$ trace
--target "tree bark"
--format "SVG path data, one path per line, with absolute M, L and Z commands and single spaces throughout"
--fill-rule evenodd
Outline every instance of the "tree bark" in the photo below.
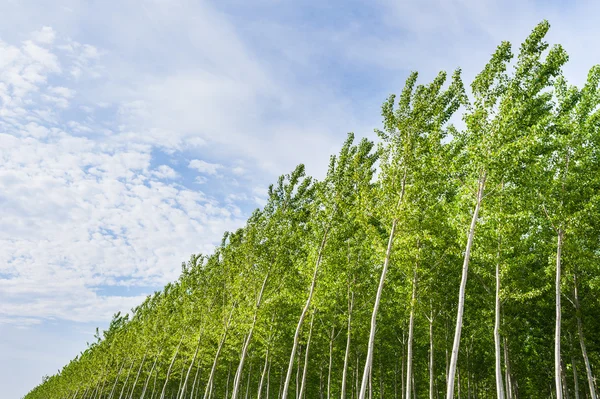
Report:
M 220 354 L 227 337 L 228 331 L 233 314 L 236 307 L 236 303 L 233 303 L 231 310 L 226 323 L 223 335 L 219 343 L 212 366 L 206 386 L 205 392 L 203 398 L 206 399 L 210 398 L 212 391 L 212 386 L 218 360 Z
M 417 280 L 418 256 L 417 254 L 417 260 L 413 269 L 412 289 L 411 302 L 411 307 L 409 319 L 409 326 L 407 346 L 407 359 L 406 382 L 406 398 L 410 398 L 412 385 L 411 383 L 412 373 L 413 344 L 414 332 L 414 313 L 416 301 Z M 417 246 L 419 252 L 420 250 L 420 246 L 417 240 Z
M 193 385 L 192 386 L 192 390 L 190 394 L 190 399 L 193 399 L 194 397 L 195 389 L 198 377 L 200 374 L 201 369 L 201 365 L 199 364 L 198 364 L 196 373 L 194 379 Z M 199 362 L 200 364 L 200 361 Z
M 182 336 L 176 350 L 166 374 L 165 381 L 160 397 L 160 399 L 164 399 L 167 385 L 171 371 L 176 359 L 179 350 L 185 336 L 186 335 L 182 335 Z
M 144 399 L 145 394 L 147 389 L 148 384 L 150 380 L 156 364 L 159 356 L 162 351 L 162 349 L 159 349 L 159 351 L 156 356 L 150 371 L 144 385 L 140 399 Z
M 119 397 L 119 399 L 122 399 L 123 394 L 129 378 L 130 376 L 131 371 L 135 362 L 135 360 L 132 360 L 132 362 L 128 372 L 127 375 L 126 379 L 124 383 L 121 391 Z
M 328 367 L 327 388 L 327 399 L 330 399 L 331 377 L 332 370 L 333 350 L 333 344 L 335 337 L 334 338 L 335 331 L 335 327 L 332 327 L 330 338 L 329 347 L 329 360 Z
M 371 318 L 370 332 L 367 350 L 367 353 L 360 390 L 358 395 L 358 399 L 365 399 L 369 375 L 372 367 L 372 363 L 374 348 L 374 343 L 376 330 L 377 316 L 378 310 L 380 303 L 383 288 L 391 254 L 395 232 L 398 220 L 394 219 L 387 246 L 385 259 L 376 295 L 374 307 Z
M 128 397 L 130 399 L 132 399 L 133 393 L 137 384 L 142 369 L 147 355 L 147 350 L 144 355 L 133 384 L 133 388 L 131 392 Z
M 281 399 L 287 399 L 290 381 L 293 370 L 294 359 L 298 344 L 300 331 L 305 317 L 309 309 L 316 284 L 319 267 L 330 227 L 329 225 L 325 231 L 321 242 L 312 278 L 309 294 L 301 314 L 295 331 L 293 345 L 291 353 L 282 394 Z
M 591 368 L 584 339 L 583 327 L 582 322 L 580 305 L 578 295 L 578 289 L 577 276 L 578 275 L 574 274 L 574 302 L 576 309 L 576 314 L 578 335 L 583 358 L 586 369 L 586 373 L 591 399 L 597 399 L 596 389 L 595 388 L 594 379 Z
M 458 302 L 457 317 L 454 337 L 448 376 L 448 382 L 446 395 L 446 399 L 454 399 L 454 387 L 457 364 L 459 352 L 460 340 L 462 328 L 462 322 L 464 310 L 465 294 L 470 256 L 476 228 L 486 180 L 486 172 L 484 171 L 479 180 L 475 209 L 473 213 L 472 219 L 468 236 L 464 258 Z
M 234 378 L 234 385 L 232 394 L 231 399 L 237 399 L 243 371 L 245 361 L 249 345 L 252 338 L 254 329 L 256 324 L 258 314 L 261 304 L 263 295 L 267 281 L 268 281 L 269 273 L 268 271 L 263 282 L 255 305 L 255 309 L 251 326 L 249 330 L 246 338 L 243 345 L 240 361 Z
M 313 326 L 314 322 L 314 318 L 316 311 L 312 312 L 310 325 L 309 332 L 305 353 L 305 357 L 303 370 L 301 384 L 300 388 L 299 399 L 303 399 L 306 386 L 306 379 L 308 366 L 309 354 L 310 345 L 312 337 Z
M 495 304 L 495 315 L 494 334 L 495 356 L 495 377 L 496 383 L 497 399 L 505 399 L 504 385 L 502 377 L 500 335 L 500 305 L 501 307 L 500 298 L 500 269 L 501 247 L 501 241 L 499 238 L 498 252 L 498 256 L 495 273 L 496 277 Z
M 123 362 L 120 367 L 116 377 L 115 380 L 113 387 L 109 396 L 108 399 L 112 399 L 114 392 L 115 389 L 118 382 L 119 377 L 125 363 L 125 360 L 123 360 Z M 102 392 L 102 388 L 100 391 L 100 396 Z
M 434 374 L 434 344 L 433 327 L 434 319 L 433 308 L 433 304 L 432 307 L 431 312 L 429 320 L 429 345 L 430 343 L 429 354 L 429 398 L 432 399 L 434 398 L 434 379 L 435 381 Z
M 351 324 L 352 312 L 354 300 L 354 292 L 349 290 L 348 311 L 347 334 L 346 348 L 345 350 L 344 363 L 342 377 L 341 395 L 341 399 L 346 399 L 346 388 L 347 376 L 349 361 L 350 350 L 351 340 Z
M 203 331 L 201 329 L 198 339 L 195 351 L 189 367 L 184 381 L 181 389 L 178 396 L 179 399 L 184 399 L 184 396 L 190 374 L 196 359 L 200 346 L 201 339 Z
M 554 366 L 555 376 L 556 398 L 559 399 L 563 399 L 563 393 L 561 377 L 561 345 L 560 341 L 561 335 L 561 260 L 561 254 L 563 242 L 563 231 L 559 228 L 557 236 L 556 268 L 555 291 L 555 301 L 556 309 L 554 347 L 554 352 L 555 362 Z
M 265 355 L 265 361 L 259 384 L 257 396 L 257 399 L 261 399 L 262 396 L 263 386 L 268 367 L 270 367 L 269 361 L 269 347 L 267 347 Z
M 572 355 L 572 365 L 573 371 L 574 387 L 574 391 L 575 399 L 579 399 L 580 398 L 579 391 L 578 372 L 577 374 L 576 360 L 574 355 Z

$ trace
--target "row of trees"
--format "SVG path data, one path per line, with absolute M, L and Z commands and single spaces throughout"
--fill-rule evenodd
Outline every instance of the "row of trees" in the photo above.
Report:
M 550 46 L 543 40 L 550 24 L 542 21 L 522 44 L 515 61 L 510 43 L 504 41 L 466 91 L 458 69 L 449 80 L 443 71 L 429 84 L 417 84 L 417 73 L 411 73 L 398 99 L 392 95 L 382 106 L 383 124 L 378 144 L 349 135 L 338 156 L 332 156 L 327 175 L 321 182 L 305 176 L 302 164 L 270 186 L 267 206 L 254 212 L 242 229 L 224 235 L 221 245 L 210 255 L 193 255 L 182 267 L 181 278 L 148 298 L 128 315 L 117 314 L 108 328 L 83 353 L 28 394 L 27 399 L 332 398 L 488 398 L 597 398 L 594 372 L 600 365 L 600 336 L 591 332 L 598 331 L 600 235 L 600 66 L 592 68 L 582 89 L 568 84 L 561 73 L 568 56 L 560 45 Z M 459 130 L 448 122 L 460 111 L 466 126 Z

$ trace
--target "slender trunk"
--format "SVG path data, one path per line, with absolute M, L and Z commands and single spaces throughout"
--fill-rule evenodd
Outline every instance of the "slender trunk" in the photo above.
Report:
M 505 374 L 505 393 L 507 399 L 513 399 L 512 388 L 512 384 L 510 368 L 510 363 L 506 336 L 503 340 L 504 352 Z
M 306 385 L 306 380 L 308 365 L 309 356 L 309 352 L 312 335 L 315 311 L 312 312 L 310 325 L 309 332 L 305 353 L 305 357 L 303 370 L 301 383 L 300 390 L 299 399 L 303 399 Z
M 153 387 L 151 395 L 151 399 L 154 399 L 156 390 L 157 380 L 159 370 L 157 369 L 154 376 L 155 377 L 154 380 Z
M 232 306 L 231 310 L 226 323 L 223 335 L 220 341 L 217 349 L 209 376 L 206 387 L 204 395 L 204 399 L 210 398 L 212 392 L 211 392 L 218 359 L 222 349 L 227 337 L 228 331 L 233 314 L 236 307 L 236 302 Z
M 351 340 L 351 323 L 352 313 L 354 298 L 354 293 L 352 290 L 349 294 L 348 309 L 347 334 L 346 348 L 345 351 L 343 370 L 342 377 L 341 395 L 341 399 L 346 399 L 346 387 L 347 375 L 349 360 Z
M 160 397 L 160 399 L 164 399 L 167 385 L 171 371 L 176 359 L 179 350 L 185 336 L 186 335 L 182 335 L 182 336 L 174 354 L 166 375 L 165 380 L 162 391 Z
M 147 350 L 143 357 L 142 361 L 139 368 L 135 379 L 133 384 L 133 388 L 130 393 L 128 397 L 130 399 L 132 399 L 135 388 L 139 379 L 140 374 L 144 364 L 147 354 Z
M 401 379 L 400 377 L 401 383 L 401 399 L 405 399 L 405 381 L 404 377 L 405 373 L 404 374 L 405 368 L 405 337 L 405 332 L 403 331 L 402 335 L 401 360 Z
M 335 327 L 332 327 L 330 338 L 329 347 L 329 362 L 328 367 L 327 388 L 327 399 L 330 399 L 331 377 L 332 368 L 333 350 L 333 346 L 335 330 Z
M 561 285 L 560 287 L 561 279 L 561 255 L 563 240 L 563 231 L 559 228 L 557 236 L 556 270 L 555 289 L 555 302 L 556 306 L 554 354 L 555 360 L 554 368 L 555 374 L 556 398 L 559 399 L 563 399 L 563 393 L 561 377 L 561 348 L 560 344 L 561 332 Z
M 267 371 L 267 370 L 270 366 L 269 361 L 269 347 L 267 347 L 265 355 L 265 361 L 259 384 L 258 390 L 257 399 L 261 399 L 262 395 L 263 385 Z
M 374 349 L 374 343 L 376 330 L 377 314 L 381 298 L 383 288 L 391 254 L 393 241 L 398 220 L 394 219 L 387 246 L 385 259 L 376 295 L 375 302 L 371 318 L 370 332 L 367 350 L 367 353 L 360 390 L 358 395 L 358 399 L 365 399 L 368 380 L 372 366 L 372 362 Z
M 468 236 L 463 265 L 459 294 L 456 324 L 448 376 L 448 383 L 446 395 L 446 399 L 454 399 L 454 389 L 455 377 L 457 365 L 462 327 L 462 322 L 464 310 L 465 294 L 471 250 L 474 238 L 477 221 L 483 196 L 486 178 L 486 172 L 483 173 L 479 180 L 479 184 L 476 201 L 476 205 L 473 214 Z
M 301 368 L 300 362 L 302 351 L 301 353 L 302 348 L 300 345 L 298 350 L 297 367 L 296 378 L 295 391 L 295 395 L 296 399 L 300 398 L 299 397 L 300 378 L 300 374 Z
M 294 358 L 298 344 L 300 332 L 305 316 L 309 309 L 316 284 L 319 267 L 322 257 L 323 252 L 327 239 L 327 237 L 330 227 L 328 226 L 325 231 L 321 242 L 312 278 L 309 294 L 301 314 L 295 331 L 293 345 L 291 353 L 287 371 L 281 399 L 287 399 L 290 381 L 291 381 L 291 375 L 293 370 Z
M 586 372 L 591 399 L 597 399 L 596 388 L 595 390 L 594 379 L 591 368 L 584 339 L 583 327 L 582 322 L 580 305 L 578 295 L 578 290 L 577 277 L 574 273 L 574 302 L 576 309 L 576 314 L 578 335 L 583 357 L 585 366 L 586 368 Z
M 501 307 L 500 298 L 500 268 L 501 246 L 501 241 L 499 238 L 498 252 L 498 256 L 495 273 L 496 279 L 495 302 L 495 316 L 494 333 L 495 355 L 495 377 L 496 383 L 497 399 L 505 399 L 504 386 L 502 378 L 500 333 L 500 305 Z
M 568 387 L 566 377 L 566 372 L 564 362 L 561 358 L 561 380 L 563 388 L 563 394 L 565 398 L 565 399 L 569 399 Z
M 226 390 L 225 397 L 226 399 L 229 395 L 229 387 L 230 381 L 231 367 L 231 363 L 230 361 L 228 368 L 227 381 L 226 386 Z
M 125 360 L 123 360 L 123 362 L 120 367 L 116 377 L 115 380 L 113 387 L 109 396 L 108 399 L 111 399 L 113 396 L 116 386 L 118 382 L 119 377 L 125 363 Z M 102 392 L 102 388 L 100 391 L 100 396 Z
M 414 330 L 414 313 L 416 301 L 417 280 L 418 256 L 417 254 L 417 260 L 413 269 L 412 289 L 411 302 L 411 307 L 409 319 L 409 326 L 407 348 L 408 346 L 407 360 L 406 383 L 406 398 L 410 398 L 412 385 L 411 383 L 412 371 L 413 346 Z M 417 246 L 419 252 L 420 250 L 420 245 L 417 239 Z
M 200 373 L 201 367 L 201 366 L 202 365 L 198 364 L 194 379 L 191 392 L 190 395 L 190 399 L 193 399 L 194 397 L 195 390 L 198 377 Z
M 432 306 L 431 312 L 429 320 L 429 336 L 430 340 L 429 345 L 430 343 L 429 354 L 429 398 L 432 399 L 434 398 L 434 342 L 433 331 L 434 333 L 433 327 L 434 319 L 433 308 L 433 304 Z
M 572 366 L 573 370 L 574 386 L 574 391 L 575 399 L 579 399 L 580 398 L 579 391 L 578 372 L 577 374 L 576 360 L 574 355 L 572 355 Z
M 270 391 L 270 376 L 271 362 L 269 362 L 267 373 L 267 378 L 266 395 L 266 399 L 269 399 Z
M 201 329 L 198 339 L 195 351 L 189 367 L 187 371 L 186 376 L 180 391 L 179 392 L 178 398 L 183 399 L 184 399 L 184 396 L 190 374 L 196 359 L 200 346 L 201 339 L 203 331 Z
M 283 371 L 283 367 L 281 367 L 280 370 L 280 382 L 278 394 L 278 399 L 279 399 L 283 396 L 281 396 L 283 387 L 283 375 L 284 375 Z
M 358 395 L 358 399 L 365 399 L 367 381 L 372 365 L 376 328 L 377 314 L 380 302 L 386 275 L 391 255 L 393 241 L 398 220 L 396 217 L 393 221 L 385 256 L 384 263 L 376 295 L 375 302 L 371 318 L 369 339 L 367 349 L 367 353 L 360 391 Z M 405 187 L 407 175 L 407 171 L 405 170 L 402 180 L 400 197 L 398 202 L 398 206 L 402 204 L 405 191 Z
M 154 370 L 159 356 L 162 351 L 162 349 L 159 349 L 159 351 L 156 356 L 150 371 L 143 387 L 142 392 L 140 399 L 144 399 L 145 394 L 147 389 L 148 384 L 151 378 L 152 374 Z
M 131 371 L 135 362 L 135 360 L 133 360 L 130 367 L 128 372 L 127 375 L 126 379 L 124 383 L 121 391 L 119 397 L 119 399 L 122 399 L 125 388 L 127 384 L 128 380 L 130 376 Z
M 249 397 L 249 392 L 251 377 L 252 365 L 252 361 L 250 364 L 248 376 L 247 386 L 246 388 L 245 399 L 248 399 Z
M 258 312 L 260 308 L 265 287 L 269 276 L 269 272 L 267 272 L 261 287 L 255 306 L 255 311 L 253 317 L 252 323 L 245 340 L 243 346 L 240 360 L 234 379 L 234 385 L 232 394 L 231 399 L 237 399 L 242 376 L 243 370 L 244 365 L 249 345 L 252 338 L 253 333 L 257 320 Z

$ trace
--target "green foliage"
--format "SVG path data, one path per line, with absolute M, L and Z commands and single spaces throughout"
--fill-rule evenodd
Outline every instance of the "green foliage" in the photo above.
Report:
M 373 397 L 397 397 L 406 381 L 408 319 L 414 311 L 413 373 L 414 389 L 423 398 L 430 388 L 429 373 L 433 365 L 433 397 L 446 391 L 446 370 L 451 352 L 464 246 L 477 187 L 485 191 L 472 253 L 458 366 L 461 395 L 465 397 L 492 397 L 496 388 L 494 372 L 494 306 L 495 268 L 499 267 L 501 309 L 502 365 L 515 397 L 548 398 L 553 391 L 554 278 L 557 230 L 564 232 L 562 289 L 563 303 L 562 355 L 568 393 L 575 394 L 574 370 L 582 398 L 587 387 L 580 338 L 586 342 L 592 373 L 600 367 L 600 337 L 593 333 L 600 328 L 600 79 L 600 66 L 593 66 L 582 89 L 569 85 L 561 73 L 568 57 L 563 48 L 543 41 L 550 25 L 545 20 L 535 27 L 514 56 L 510 42 L 502 42 L 466 91 L 459 68 L 450 77 L 441 71 L 431 82 L 419 85 L 417 72 L 410 73 L 399 96 L 391 95 L 382 105 L 383 124 L 377 144 L 349 133 L 339 153 L 331 157 L 326 177 L 321 181 L 308 177 L 302 164 L 269 187 L 267 205 L 254 211 L 243 228 L 225 233 L 212 254 L 194 254 L 181 265 L 181 277 L 148 297 L 129 313 L 116 313 L 106 331 L 97 331 L 91 344 L 54 376 L 45 376 L 26 399 L 158 398 L 163 390 L 166 398 L 224 397 L 231 395 L 234 377 L 244 346 L 248 353 L 241 371 L 240 397 L 276 397 L 286 372 L 296 326 L 314 275 L 317 279 L 309 316 L 315 314 L 305 389 L 307 398 L 341 396 L 343 371 L 347 376 L 344 397 L 355 397 L 367 350 L 371 313 L 392 226 L 396 227 L 389 270 L 378 316 L 370 388 Z M 299 392 L 309 332 L 309 323 L 303 323 L 290 392 Z M 461 116 L 466 126 L 460 130 L 450 124 L 453 116 Z M 320 273 L 313 273 L 315 261 L 322 254 Z M 211 368 L 215 369 L 212 386 L 206 387 Z M 577 284 L 579 308 L 574 307 L 575 279 Z

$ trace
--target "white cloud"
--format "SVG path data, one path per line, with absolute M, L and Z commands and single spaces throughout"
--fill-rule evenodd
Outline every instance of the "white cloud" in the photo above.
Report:
M 157 169 L 152 172 L 152 175 L 160 179 L 176 179 L 179 175 L 175 170 L 170 167 L 166 165 L 160 165 Z
M 210 163 L 202 160 L 194 159 L 188 165 L 188 167 L 196 170 L 201 173 L 211 175 L 216 175 L 219 169 L 223 168 L 223 166 L 217 163 Z
M 39 43 L 44 44 L 51 44 L 54 42 L 56 35 L 55 31 L 50 27 L 49 26 L 45 26 L 39 30 L 32 33 L 32 40 Z

